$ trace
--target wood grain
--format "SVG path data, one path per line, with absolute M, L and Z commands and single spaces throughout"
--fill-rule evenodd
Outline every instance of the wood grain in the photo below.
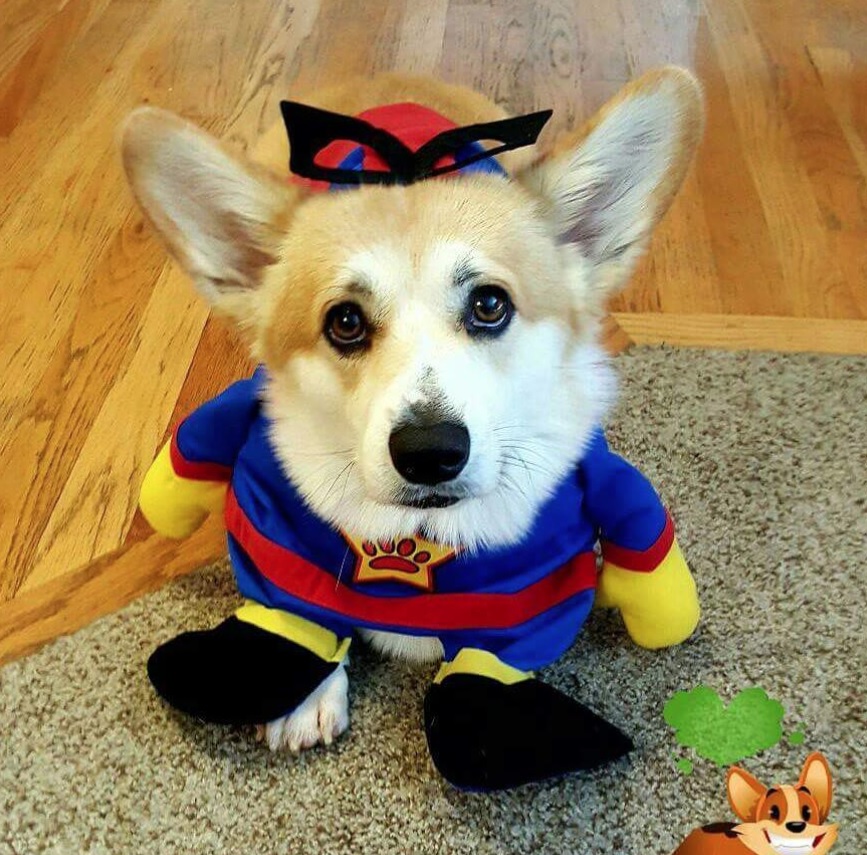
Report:
M 241 344 L 213 320 L 142 222 L 125 187 L 116 152 L 117 127 L 132 107 L 145 101 L 176 110 L 203 125 L 240 151 L 253 151 L 277 117 L 278 99 L 350 77 L 387 69 L 429 74 L 477 87 L 514 112 L 552 106 L 556 112 L 546 139 L 592 112 L 631 77 L 670 61 L 693 67 L 705 86 L 709 123 L 699 157 L 629 287 L 614 300 L 606 338 L 614 351 L 638 343 L 867 353 L 867 6 L 859 0 L 790 0 L 784 14 L 767 0 L 539 0 L 432 0 L 423 4 L 403 0 L 245 0 L 244 4 L 204 0 L 5 0 L 0 28 L 0 393 L 0 654 L 9 657 L 75 627 L 221 552 L 214 531 L 179 545 L 161 542 L 135 514 L 135 501 L 142 475 L 170 428 L 192 407 L 250 369 Z
M 61 576 L 31 592 L 21 594 L 12 600 L 0 604 L 0 664 L 24 654 L 59 636 L 66 634 L 122 607 L 134 599 L 159 587 L 171 579 L 225 556 L 225 539 L 220 520 L 212 519 L 184 543 L 170 541 L 153 534 L 130 546 L 106 554 L 82 567 Z
M 805 352 L 854 355 L 864 353 L 867 339 L 867 320 L 777 317 L 749 315 L 707 314 L 615 313 L 614 317 L 625 335 L 633 344 L 663 344 L 676 346 L 720 348 L 734 350 L 766 350 L 784 352 Z

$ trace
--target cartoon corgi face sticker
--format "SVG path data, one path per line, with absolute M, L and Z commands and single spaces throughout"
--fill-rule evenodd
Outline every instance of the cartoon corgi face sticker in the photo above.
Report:
M 742 823 L 731 830 L 738 834 L 740 843 L 757 855 L 825 855 L 831 848 L 837 837 L 837 826 L 825 824 L 831 807 L 832 791 L 831 771 L 824 756 L 814 752 L 807 758 L 798 782 L 794 785 L 777 785 L 767 788 L 746 771 L 738 767 L 731 767 L 727 777 L 727 790 L 731 806 Z
M 375 541 L 356 538 L 343 534 L 357 557 L 353 577 L 356 583 L 392 581 L 410 585 L 429 592 L 434 590 L 434 569 L 455 558 L 456 550 L 429 541 L 417 536 L 397 539 Z

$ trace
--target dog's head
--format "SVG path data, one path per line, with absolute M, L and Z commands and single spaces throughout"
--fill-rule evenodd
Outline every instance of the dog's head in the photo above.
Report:
M 276 453 L 299 492 L 317 513 L 345 530 L 376 538 L 421 531 L 436 541 L 467 546 L 510 543 L 526 533 L 540 506 L 576 462 L 612 397 L 613 382 L 595 338 L 606 297 L 625 282 L 682 180 L 702 127 L 700 90 L 688 72 L 670 68 L 636 80 L 579 131 L 564 138 L 548 154 L 509 180 L 493 175 L 468 175 L 395 186 L 310 194 L 229 155 L 211 137 L 168 113 L 147 108 L 132 114 L 124 132 L 125 169 L 138 200 L 172 252 L 214 307 L 248 332 L 255 357 L 266 364 L 269 378 L 266 399 Z
M 826 825 L 832 798 L 832 784 L 830 768 L 824 756 L 817 752 L 808 756 L 797 785 L 777 785 L 767 789 L 754 777 L 739 767 L 731 767 L 727 777 L 727 789 L 730 802 L 736 814 L 744 822 L 734 829 L 744 846 L 758 855 L 825 855 L 836 841 L 837 825 Z

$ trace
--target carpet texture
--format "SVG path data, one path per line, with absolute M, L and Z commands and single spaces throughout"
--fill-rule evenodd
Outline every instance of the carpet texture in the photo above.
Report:
M 834 772 L 835 799 L 831 818 L 842 826 L 834 853 L 861 853 L 867 846 L 867 714 L 865 710 L 867 583 L 867 359 L 715 353 L 645 348 L 619 357 L 622 397 L 609 429 L 610 444 L 645 470 L 670 506 L 703 598 L 704 618 L 697 636 L 677 650 L 644 652 L 629 643 L 616 616 L 597 612 L 571 652 L 542 676 L 582 700 L 633 735 L 639 747 L 630 759 L 605 770 L 496 796 L 466 795 L 448 789 L 431 768 L 421 725 L 423 691 L 432 673 L 356 651 L 351 668 L 352 727 L 336 746 L 301 757 L 268 753 L 249 732 L 203 726 L 176 716 L 156 699 L 145 678 L 145 660 L 154 646 L 187 628 L 211 625 L 232 611 L 238 600 L 225 565 L 203 570 L 0 672 L 0 851 L 3 855 L 135 853 L 533 853 L 670 853 L 690 829 L 710 821 L 732 820 L 724 795 L 724 771 L 678 747 L 661 714 L 664 701 L 675 691 L 706 683 L 728 699 L 741 688 L 759 685 L 786 707 L 784 734 L 803 729 L 806 743 L 796 747 L 784 741 L 743 764 L 766 783 L 794 781 L 808 750 L 825 751 Z M 695 759 L 695 771 L 688 777 L 674 767 L 677 756 Z

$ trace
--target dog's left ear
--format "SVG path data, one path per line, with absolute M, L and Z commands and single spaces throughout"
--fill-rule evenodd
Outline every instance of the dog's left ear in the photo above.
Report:
M 590 264 L 590 288 L 607 293 L 623 286 L 646 245 L 653 228 L 666 211 L 684 177 L 703 129 L 703 99 L 699 84 L 687 70 L 671 67 L 646 74 L 630 84 L 596 114 L 585 126 L 559 140 L 552 151 L 518 177 L 542 199 L 562 241 L 575 245 Z
M 819 823 L 824 823 L 830 812 L 832 797 L 832 781 L 830 767 L 824 755 L 818 752 L 814 752 L 807 757 L 798 782 L 798 787 L 805 787 L 816 800 L 820 812 Z

